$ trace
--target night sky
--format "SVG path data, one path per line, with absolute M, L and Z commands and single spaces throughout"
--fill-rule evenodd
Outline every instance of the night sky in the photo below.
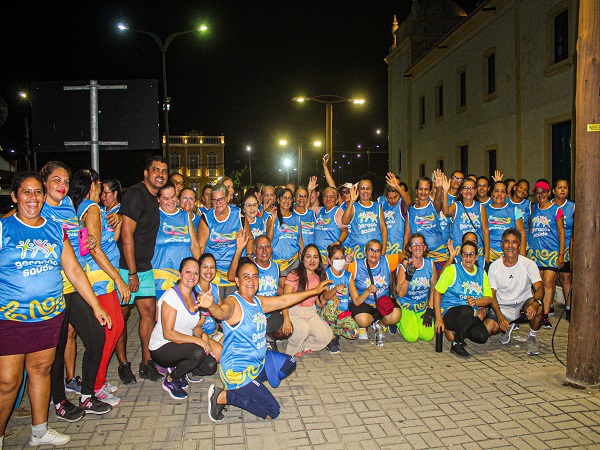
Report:
M 394 13 L 401 22 L 410 9 L 411 0 L 383 1 L 262 1 L 248 2 L 226 1 L 107 1 L 96 2 L 21 2 L 22 14 L 4 18 L 0 32 L 3 44 L 0 96 L 6 100 L 9 110 L 8 120 L 0 129 L 1 156 L 7 158 L 8 148 L 19 147 L 25 116 L 29 114 L 29 105 L 18 97 L 19 90 L 29 91 L 31 82 L 46 81 L 156 79 L 162 87 L 162 68 L 160 52 L 152 38 L 136 33 L 122 33 L 115 27 L 118 22 L 125 22 L 132 28 L 153 32 L 164 40 L 169 34 L 194 28 L 201 22 L 209 26 L 208 34 L 179 36 L 171 45 L 167 54 L 168 93 L 171 98 L 170 135 L 180 135 L 192 130 L 208 135 L 225 135 L 227 172 L 242 168 L 247 161 L 246 145 L 253 146 L 253 168 L 256 180 L 276 171 L 285 155 L 295 156 L 291 145 L 287 152 L 278 146 L 278 140 L 284 136 L 290 142 L 325 140 L 325 105 L 317 103 L 296 104 L 290 98 L 299 95 L 333 94 L 345 97 L 364 97 L 368 102 L 362 106 L 340 104 L 333 107 L 334 151 L 356 151 L 357 144 L 377 150 L 387 151 L 385 135 L 374 135 L 377 128 L 387 131 L 387 67 L 384 60 L 392 41 L 391 28 Z M 141 178 L 143 156 L 161 152 L 149 149 L 145 151 L 101 152 L 100 169 L 102 178 L 117 177 L 127 186 Z M 76 169 L 90 165 L 88 153 L 38 154 L 38 168 L 47 159 L 63 159 Z M 374 168 L 386 168 L 386 154 L 371 154 Z M 314 161 L 324 150 L 318 155 L 305 152 L 305 160 Z M 163 131 L 163 114 L 159 111 L 161 135 Z M 475 2 L 458 1 L 467 8 Z M 35 135 L 35 122 L 30 131 Z

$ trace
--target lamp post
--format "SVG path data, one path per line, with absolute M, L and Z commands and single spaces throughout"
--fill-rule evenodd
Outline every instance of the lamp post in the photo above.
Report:
M 163 96 L 163 104 L 165 128 L 165 134 L 166 140 L 163 155 L 166 159 L 169 151 L 169 139 L 170 137 L 168 112 L 169 114 L 169 99 L 167 91 L 166 56 L 167 51 L 173 40 L 179 36 L 186 34 L 193 33 L 198 31 L 203 32 L 209 29 L 204 25 L 197 28 L 197 29 L 174 33 L 168 36 L 165 42 L 163 43 L 159 36 L 151 32 L 129 28 L 126 24 L 120 23 L 116 26 L 122 31 L 130 31 L 144 34 L 151 37 L 157 45 L 162 55 Z
M 252 179 L 252 175 L 251 156 L 251 146 L 246 146 L 246 151 L 248 152 L 249 170 L 250 181 L 250 185 L 253 186 Z
M 297 171 L 298 173 L 297 184 L 301 186 L 302 180 L 302 173 L 303 151 L 303 144 L 305 144 L 308 142 L 299 142 L 296 144 L 297 148 Z M 287 146 L 288 143 L 286 139 L 282 139 L 278 142 L 280 146 Z M 317 140 L 312 142 L 314 147 L 320 147 L 322 144 L 322 142 Z
M 329 169 L 331 172 L 333 157 L 332 137 L 333 129 L 333 104 L 338 103 L 348 103 L 359 104 L 361 105 L 365 103 L 365 99 L 361 98 L 348 98 L 335 95 L 317 95 L 319 96 L 307 97 L 300 96 L 292 98 L 292 101 L 300 103 L 310 101 L 314 101 L 320 103 L 324 103 L 326 106 L 326 152 L 329 156 L 329 162 L 328 160 Z
M 29 121 L 27 116 L 25 116 L 25 131 L 24 135 L 25 139 L 25 154 L 26 166 L 27 170 L 31 170 L 31 159 L 30 154 L 31 156 L 30 145 L 30 136 L 29 132 L 30 128 Z M 20 97 L 25 100 L 29 103 L 31 110 L 32 108 L 32 104 L 26 92 L 21 91 L 19 94 Z M 36 170 L 37 172 L 37 167 Z
M 286 158 L 283 162 L 283 164 L 286 170 L 286 183 L 289 184 L 289 169 L 291 162 L 290 160 Z

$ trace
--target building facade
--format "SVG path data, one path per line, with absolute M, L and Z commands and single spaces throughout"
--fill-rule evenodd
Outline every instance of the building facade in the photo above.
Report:
M 575 53 L 578 0 L 490 0 L 481 2 L 469 15 L 452 0 L 414 0 L 411 12 L 399 26 L 395 20 L 392 28 L 393 42 L 386 60 L 388 67 L 388 97 L 390 170 L 398 173 L 412 187 L 419 176 L 429 176 L 437 167 L 450 174 L 453 170 L 489 176 L 498 168 L 507 178 L 525 178 L 532 182 L 544 177 L 552 182 L 560 178 L 573 182 L 575 144 L 571 145 L 574 132 Z
M 225 140 L 224 136 L 203 136 L 194 130 L 182 136 L 170 136 L 168 160 L 170 173 L 178 173 L 182 175 L 186 186 L 195 190 L 197 199 L 200 199 L 202 189 L 208 182 L 215 182 L 224 176 L 224 156 Z M 167 144 L 163 135 L 163 147 Z

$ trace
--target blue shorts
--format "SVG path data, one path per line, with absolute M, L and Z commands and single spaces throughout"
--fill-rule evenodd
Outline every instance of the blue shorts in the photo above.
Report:
M 154 281 L 153 269 L 146 271 L 137 273 L 139 281 L 139 288 L 137 292 L 131 292 L 131 296 L 128 304 L 133 305 L 136 298 L 156 297 L 155 280 Z M 128 270 L 119 268 L 119 273 L 123 280 L 129 285 L 129 277 L 128 279 L 129 272 Z M 120 294 L 119 299 L 122 306 L 126 306 L 121 300 Z

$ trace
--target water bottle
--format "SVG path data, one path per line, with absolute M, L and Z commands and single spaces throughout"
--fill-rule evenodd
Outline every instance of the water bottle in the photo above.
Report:
M 444 335 L 442 331 L 441 333 L 436 333 L 436 338 L 435 351 L 439 353 L 441 353 L 443 350 L 443 339 Z

